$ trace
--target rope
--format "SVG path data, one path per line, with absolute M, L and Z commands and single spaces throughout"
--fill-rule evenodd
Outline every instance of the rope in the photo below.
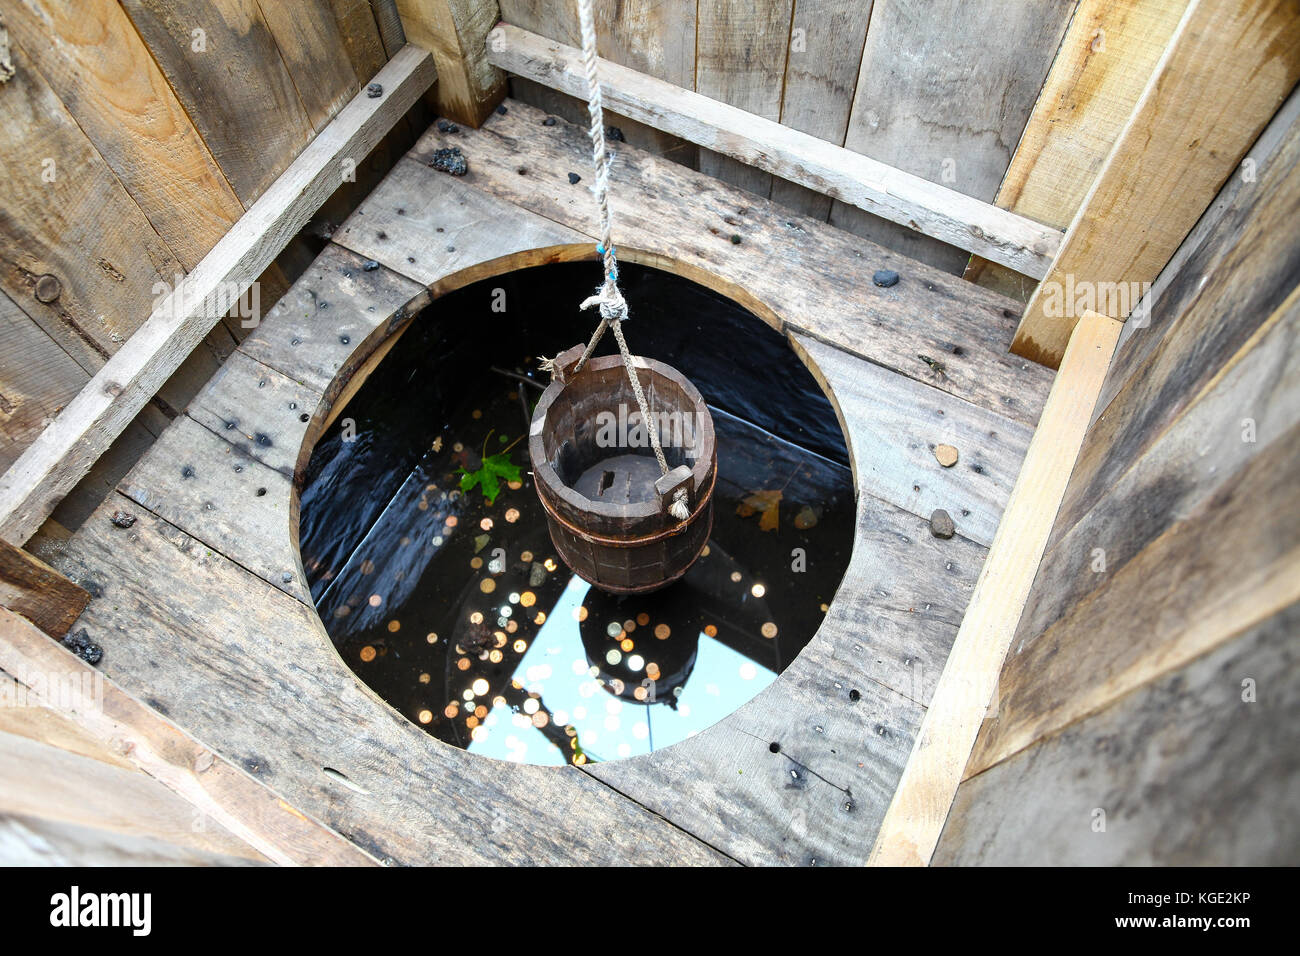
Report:
M 603 118 L 602 94 L 597 77 L 596 34 L 591 0 L 578 0 L 584 71 L 588 89 L 589 133 L 593 148 L 593 164 L 596 174 L 593 190 L 598 202 L 600 239 L 597 249 L 603 260 L 604 280 L 597 293 L 581 302 L 581 310 L 599 306 L 600 321 L 573 372 L 580 371 L 592 354 L 607 328 L 612 329 L 657 462 L 663 475 L 670 472 L 660 441 L 657 424 L 653 420 L 620 325 L 628 316 L 627 304 L 617 284 L 618 274 L 617 261 L 612 238 L 612 224 L 608 198 L 610 158 L 607 152 Z M 690 515 L 686 489 L 681 486 L 674 493 L 669 513 L 679 521 L 686 521 Z

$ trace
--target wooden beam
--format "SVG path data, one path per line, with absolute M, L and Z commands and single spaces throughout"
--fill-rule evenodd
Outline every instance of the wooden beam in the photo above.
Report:
M 1089 313 L 1076 328 L 968 607 L 922 724 L 910 757 L 880 829 L 871 859 L 872 865 L 926 865 L 931 857 L 977 736 L 995 692 L 998 676 L 1045 548 L 1074 461 L 1078 453 L 1122 324 L 1096 313 Z
M 0 606 L 26 618 L 48 635 L 57 639 L 63 637 L 89 601 L 89 593 L 31 554 L 0 539 Z
M 1149 287 L 1300 78 L 1300 15 L 1293 0 L 1241 4 L 1235 0 L 1192 0 L 1136 106 L 1070 226 L 1051 269 L 1028 303 L 1012 346 L 1015 353 L 1056 368 L 1078 316 L 1078 300 L 1122 322 Z
M 484 43 L 500 16 L 496 0 L 395 0 L 402 27 L 408 41 L 432 52 L 440 81 L 433 95 L 438 112 L 457 121 L 478 128 L 506 94 L 505 75 L 488 61 Z
M 603 59 L 599 70 L 607 109 L 713 150 L 1036 278 L 1044 277 L 1061 240 L 1059 231 L 764 118 Z M 488 60 L 497 66 L 573 96 L 586 97 L 586 83 L 579 50 L 502 23 L 488 47 Z
M 379 99 L 360 92 L 296 159 L 173 292 L 159 302 L 152 314 L 0 479 L 0 539 L 22 545 L 156 391 L 341 182 L 342 160 L 360 161 L 436 78 L 432 60 L 427 51 L 408 45 L 373 78 L 385 90 Z
M 291 865 L 373 865 L 377 861 L 338 834 L 294 808 L 280 796 L 140 702 L 17 615 L 0 608 L 0 667 L 27 687 L 31 700 L 60 714 L 187 801 L 205 818 L 212 820 L 274 862 Z M 64 693 L 71 688 L 81 693 Z

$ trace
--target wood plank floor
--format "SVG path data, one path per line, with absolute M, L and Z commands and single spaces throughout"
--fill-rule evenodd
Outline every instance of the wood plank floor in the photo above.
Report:
M 783 332 L 829 393 L 846 432 L 858 491 L 856 542 L 844 581 L 818 634 L 776 683 L 721 723 L 665 751 L 581 769 L 507 765 L 436 742 L 361 685 L 340 660 L 309 600 L 297 550 L 297 489 L 310 451 L 351 377 L 434 296 L 491 275 L 538 263 L 595 258 L 583 131 L 509 100 L 480 130 L 427 133 L 335 235 L 335 240 L 72 539 L 59 567 L 93 594 L 80 622 L 105 649 L 102 667 L 114 680 L 379 859 L 400 863 L 864 863 L 960 622 L 1050 385 L 1051 373 L 1007 353 L 1018 315 L 1015 302 L 667 161 L 620 145 L 613 167 L 614 215 L 624 257 L 685 275 L 729 295 Z M 433 149 L 457 145 L 469 161 L 469 175 L 456 179 L 427 165 Z M 930 535 L 927 518 L 934 507 L 952 514 L 958 533 L 946 541 Z M 945 470 L 933 456 L 937 443 L 959 447 L 959 463 Z M 897 286 L 876 288 L 870 275 L 883 267 L 900 272 Z M 111 523 L 117 509 L 139 517 L 129 530 Z

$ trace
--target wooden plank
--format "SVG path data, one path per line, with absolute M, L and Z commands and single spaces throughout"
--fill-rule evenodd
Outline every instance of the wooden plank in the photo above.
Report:
M 66 752 L 26 738 L 0 733 L 0 757 L 7 766 L 22 767 L 22 773 L 8 773 L 0 777 L 0 812 L 7 818 L 32 818 L 117 833 L 129 837 L 152 839 L 200 852 L 263 862 L 267 859 L 226 829 L 211 823 L 201 829 L 194 829 L 194 808 L 145 775 Z
M 1189 0 L 1080 0 L 997 194 L 996 204 L 1042 223 L 1064 229 L 1071 223 L 1102 165 L 1131 114 L 1186 7 Z M 966 278 L 997 288 L 1011 276 L 1001 267 L 975 257 L 965 271 Z
M 360 89 L 359 79 L 369 79 L 378 69 L 358 75 L 353 70 L 350 53 L 335 18 L 334 7 L 330 0 L 297 0 L 292 4 L 272 2 L 258 5 L 314 130 L 320 132 Z
M 794 4 L 791 26 L 791 39 L 785 71 L 779 120 L 781 124 L 838 145 L 843 145 L 848 127 L 872 5 L 871 0 L 801 0 Z M 829 220 L 832 201 L 829 197 L 777 177 L 772 182 L 771 199 L 822 221 Z
M 89 600 L 88 592 L 69 581 L 44 562 L 23 550 L 0 540 L 0 605 L 29 620 L 49 636 L 59 639 L 66 634 Z
M 122 0 L 123 7 L 242 203 L 250 206 L 290 164 L 312 137 L 312 125 L 256 0 Z
M 757 0 L 739 5 L 722 0 L 700 0 L 697 11 L 695 91 L 704 96 L 775 123 L 780 119 L 782 94 L 790 35 L 793 0 Z M 705 148 L 699 155 L 700 171 L 765 198 L 771 194 L 772 173 Z
M 0 673 L 0 700 L 4 700 L 4 706 L 0 708 L 0 732 L 22 737 L 57 748 L 64 751 L 93 759 L 126 769 L 136 769 L 127 758 L 58 711 L 42 706 L 35 696 L 29 693 L 27 687 L 7 674 Z
M 826 388 L 844 422 L 853 421 L 855 428 L 845 429 L 862 489 L 926 520 L 936 508 L 946 510 L 954 520 L 958 534 L 988 548 L 992 542 L 1030 442 L 1033 429 L 960 400 L 937 389 L 883 369 L 813 339 L 795 335 L 790 338 L 797 353 L 822 382 L 835 381 L 835 389 Z M 945 469 L 935 457 L 935 447 L 941 443 L 956 447 L 961 455 L 957 464 Z
M 1000 680 L 997 719 L 984 728 L 971 761 L 970 773 L 988 767 L 1046 735 L 1102 707 L 1128 691 L 1203 654 L 1238 631 L 1300 600 L 1300 510 L 1294 494 L 1294 476 L 1300 464 L 1300 425 L 1293 425 L 1282 438 L 1261 451 L 1192 513 L 1162 534 L 1015 656 L 1009 658 Z
M 982 202 L 992 202 L 1033 108 L 1076 3 L 1071 0 L 875 0 L 861 62 L 852 111 L 844 146 L 880 162 Z M 961 273 L 973 248 L 943 235 L 919 235 L 905 218 L 884 224 L 847 203 L 838 195 L 829 221 L 947 271 Z M 957 247 L 948 249 L 928 236 Z
M 619 150 L 611 171 L 613 215 L 623 257 L 685 276 L 735 300 L 773 326 L 815 337 L 1024 424 L 1035 424 L 1052 377 L 1049 371 L 1006 353 L 1015 314 L 1010 300 L 886 251 L 857 238 L 665 160 L 627 146 Z M 511 100 L 507 115 L 492 117 L 481 130 L 450 134 L 429 130 L 410 155 L 426 163 L 437 148 L 460 147 L 470 161 L 465 183 L 524 209 L 585 233 L 597 222 L 593 197 L 581 184 L 570 185 L 566 172 L 582 168 L 589 145 L 582 129 L 561 123 L 544 128 L 541 112 Z M 889 289 L 862 281 L 881 268 L 899 270 L 902 279 Z M 428 170 L 430 192 L 446 174 Z
M 1196 660 L 1132 691 L 1106 708 L 962 784 L 933 861 L 940 865 L 1206 866 L 1291 865 L 1300 853 L 1300 832 L 1293 809 L 1300 794 L 1300 772 L 1294 738 L 1300 707 L 1295 635 L 1300 628 L 1300 608 L 1292 606 Z M 1248 703 L 1243 685 L 1249 677 L 1258 692 Z
M 89 734 L 112 747 L 154 782 L 186 802 L 186 825 L 195 832 L 228 831 L 263 857 L 280 864 L 373 865 L 375 860 L 308 816 L 158 713 L 158 708 L 138 702 L 113 682 L 12 615 L 0 611 L 0 667 L 28 682 L 30 694 L 76 723 Z M 50 691 L 58 683 L 92 688 L 89 696 L 70 694 L 70 703 Z M 39 682 L 23 675 L 40 676 Z
M 1227 0 L 1194 0 L 1189 6 L 1138 105 L 1072 223 L 1051 270 L 1026 307 L 1012 350 L 1053 367 L 1059 360 L 1076 316 L 1062 301 L 1070 289 L 1085 290 L 1101 283 L 1152 283 L 1300 77 L 1300 58 L 1273 54 L 1300 46 L 1300 18 L 1290 0 L 1277 0 L 1246 6 Z M 1094 306 L 1122 321 L 1136 302 L 1136 296 L 1096 297 Z
M 389 58 L 384 46 L 373 8 L 364 0 L 329 0 L 329 5 L 355 77 L 359 80 L 367 79 L 379 71 Z M 401 49 L 402 42 L 394 50 Z
M 871 862 L 877 865 L 926 865 L 932 854 L 997 683 L 1002 664 L 1029 591 L 1074 460 L 1119 332 L 1119 324 L 1095 313 L 1079 325 L 1050 394 L 975 591 L 872 851 Z
M 6 357 L 0 371 L 0 471 L 7 469 L 25 448 L 81 389 L 89 379 L 89 375 L 42 329 L 12 302 L 4 291 L 0 289 L 0 353 Z
M 488 0 L 397 0 L 396 4 L 407 41 L 430 51 L 436 64 L 439 80 L 434 92 L 438 112 L 461 123 L 478 127 L 505 95 L 505 77 L 485 56 L 485 41 L 498 20 L 498 5 Z
M 79 866 L 132 867 L 157 866 L 246 866 L 258 864 L 250 859 L 189 848 L 147 836 L 122 834 L 108 830 L 38 817 L 9 814 L 0 811 L 0 857 L 10 866 L 72 867 Z
M 218 243 L 201 264 L 161 301 L 127 348 L 119 351 L 0 480 L 0 537 L 21 545 L 152 394 L 226 312 L 229 301 L 242 293 L 333 189 L 340 157 L 364 155 L 434 79 L 429 54 L 412 47 L 395 56 L 376 78 L 386 90 L 378 100 L 361 94 L 301 153 L 290 168 Z
M 407 42 L 395 0 L 369 0 L 370 5 L 386 52 L 389 57 L 394 56 Z
M 1112 367 L 1100 397 L 1095 420 L 1166 337 L 1173 333 L 1193 302 L 1218 273 L 1225 258 L 1234 251 L 1252 218 L 1274 192 L 1284 204 L 1300 190 L 1300 181 L 1289 174 L 1300 161 L 1300 87 L 1287 100 L 1252 147 L 1238 174 L 1229 180 L 1159 276 L 1146 298 L 1141 321 L 1126 321 Z M 1273 248 L 1284 236 L 1250 234 L 1248 242 L 1269 244 L 1267 255 L 1287 256 Z M 1277 276 L 1271 267 L 1259 268 L 1267 259 L 1256 257 L 1250 268 L 1256 275 Z M 1238 286 L 1235 294 L 1251 294 L 1249 286 Z M 1253 305 L 1245 310 L 1248 314 L 1269 306 Z M 1247 260 L 1237 259 L 1234 268 L 1242 268 Z
M 1059 232 L 915 175 L 764 118 L 601 59 L 599 68 L 606 109 L 632 118 L 866 210 L 1035 277 L 1044 276 L 1060 240 Z M 488 58 L 500 67 L 576 96 L 585 96 L 586 86 L 578 50 L 509 26 L 502 26 L 503 50 L 489 49 Z
M 1199 511 L 1216 491 L 1261 449 L 1281 438 L 1300 416 L 1300 292 L 1253 336 L 1202 395 L 1081 513 L 1067 513 L 1064 503 L 1018 629 L 1013 654 L 1019 654 L 1088 593 L 1105 586 L 1112 576 L 1181 518 Z M 1254 434 L 1245 435 L 1247 417 Z
M 240 203 L 178 99 L 121 7 L 116 4 L 71 5 L 47 0 L 21 0 L 9 14 L 9 28 L 81 128 L 186 270 L 193 268 L 245 210 Z
M 145 513 L 123 540 L 100 514 L 78 533 L 61 570 L 101 584 L 103 599 L 93 599 L 81 621 L 106 648 L 101 669 L 124 691 L 144 696 L 150 703 L 311 817 L 318 819 L 378 858 L 400 863 L 436 862 L 593 863 L 625 861 L 687 865 L 727 862 L 723 857 L 576 770 L 508 765 L 447 747 L 393 710 L 357 681 L 338 656 L 313 609 L 271 587 L 161 519 Z M 120 498 L 104 503 L 104 511 L 131 505 Z

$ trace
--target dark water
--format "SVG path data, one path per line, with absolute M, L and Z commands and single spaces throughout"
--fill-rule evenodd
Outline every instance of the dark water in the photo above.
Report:
M 733 711 L 774 679 L 815 633 L 848 562 L 855 505 L 845 446 L 832 408 L 783 338 L 736 304 L 688 281 L 656 270 L 624 265 L 621 282 L 634 318 L 624 326 L 633 351 L 671 363 L 692 379 L 710 405 L 717 436 L 719 470 L 712 536 L 705 554 L 678 584 L 649 596 L 615 598 L 590 588 L 558 561 L 528 471 L 525 436 L 532 406 L 550 377 L 535 371 L 537 355 L 552 355 L 588 337 L 591 318 L 575 308 L 600 276 L 593 263 L 544 266 L 481 282 L 437 300 L 417 318 L 314 450 L 302 496 L 301 547 L 313 597 L 339 652 L 364 682 L 425 730 L 449 743 L 498 758 L 545 764 L 615 759 L 661 748 L 700 731 Z M 483 456 L 504 453 L 521 471 L 489 505 L 478 487 L 462 493 L 457 469 L 476 470 Z

